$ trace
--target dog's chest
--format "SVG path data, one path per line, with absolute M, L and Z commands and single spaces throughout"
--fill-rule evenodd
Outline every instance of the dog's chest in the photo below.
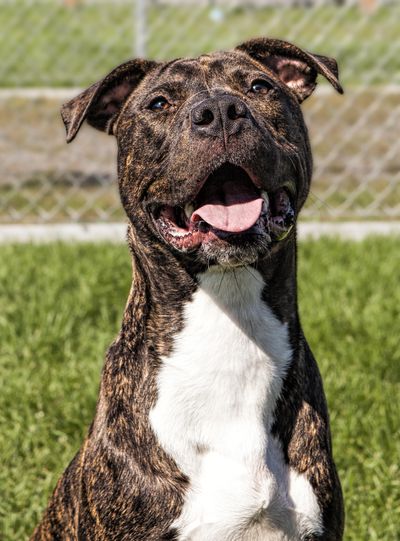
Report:
M 186 495 L 183 511 L 174 526 L 178 528 L 182 540 L 221 541 L 237 539 L 256 540 L 260 539 L 282 540 L 291 539 L 292 527 L 279 528 L 284 516 L 287 523 L 292 523 L 292 510 L 286 517 L 289 506 L 289 472 L 283 461 L 281 450 L 270 434 L 274 409 L 291 356 L 287 327 L 279 321 L 261 300 L 262 278 L 252 269 L 242 269 L 223 274 L 210 272 L 204 275 L 191 303 L 186 307 L 184 328 L 175 339 L 173 352 L 164 362 L 158 377 L 158 396 L 156 404 L 151 413 L 150 421 L 162 447 L 173 457 L 181 470 L 190 478 L 190 488 Z

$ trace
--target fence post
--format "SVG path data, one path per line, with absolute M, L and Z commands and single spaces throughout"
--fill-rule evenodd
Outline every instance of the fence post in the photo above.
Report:
M 134 54 L 138 57 L 146 57 L 147 41 L 147 0 L 136 0 L 136 9 L 134 9 L 135 43 L 135 49 Z

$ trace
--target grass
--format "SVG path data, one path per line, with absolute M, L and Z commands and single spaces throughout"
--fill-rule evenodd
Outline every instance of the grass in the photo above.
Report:
M 371 14 L 362 14 L 357 7 L 322 6 L 311 8 L 243 8 L 221 7 L 222 20 L 212 8 L 194 3 L 179 6 L 161 2 L 150 3 L 147 15 L 147 50 L 150 57 L 161 59 L 198 54 L 205 51 L 230 47 L 250 37 L 265 35 L 291 40 L 309 49 L 337 56 L 344 69 L 343 78 L 344 84 L 366 82 L 370 84 L 400 83 L 400 60 L 397 22 L 400 16 L 400 6 L 395 3 L 381 7 Z M 4 30 L 0 36 L 0 48 L 3 52 L 0 73 L 0 86 L 83 86 L 91 83 L 120 62 L 135 55 L 135 2 L 128 1 L 112 2 L 99 1 L 95 3 L 81 2 L 74 8 L 65 6 L 61 1 L 42 0 L 32 3 L 25 0 L 1 3 L 0 26 Z
M 93 414 L 105 349 L 117 332 L 130 284 L 130 265 L 127 247 L 111 245 L 68 245 L 53 244 L 41 246 L 0 246 L 0 355 L 2 384 L 0 396 L 0 522 L 0 536 L 3 541 L 25 540 L 38 520 L 56 480 L 78 448 Z M 398 275 L 400 264 L 400 239 L 370 239 L 360 244 L 327 239 L 301 244 L 300 249 L 299 287 L 302 318 L 306 334 L 320 364 L 331 413 L 334 450 L 344 489 L 347 515 L 346 541 L 395 541 L 399 539 L 400 509 L 400 432 L 399 428 L 400 354 L 398 329 L 400 298 Z

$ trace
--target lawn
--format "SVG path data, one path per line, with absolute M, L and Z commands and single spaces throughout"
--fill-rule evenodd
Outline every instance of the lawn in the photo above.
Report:
M 24 540 L 32 530 L 58 477 L 78 448 L 94 412 L 101 366 L 106 348 L 116 333 L 130 285 L 130 265 L 127 247 L 116 245 L 68 245 L 52 244 L 41 246 L 0 246 L 0 356 L 2 383 L 0 397 L 0 495 L 0 536 L 3 541 Z M 326 239 L 301 244 L 299 276 L 300 305 L 305 332 L 320 364 L 331 413 L 334 450 L 344 489 L 347 515 L 346 541 L 395 541 L 399 539 L 400 509 L 400 429 L 399 377 L 400 373 L 399 324 L 400 290 L 399 283 L 400 239 L 370 239 L 358 244 Z
M 146 33 L 148 56 L 159 59 L 191 55 L 211 50 L 231 47 L 250 37 L 264 35 L 291 40 L 308 49 L 337 56 L 344 69 L 342 74 L 344 85 L 363 82 L 370 84 L 400 83 L 400 62 L 398 32 L 400 5 L 395 2 L 364 15 L 357 7 L 318 6 L 312 8 L 234 7 L 220 2 L 220 10 L 192 1 L 170 3 L 161 1 L 148 2 Z M 0 86 L 83 86 L 91 83 L 117 64 L 136 54 L 136 22 L 135 1 L 130 0 L 86 2 L 80 1 L 76 7 L 68 7 L 59 0 L 40 0 L 33 2 L 25 0 L 0 1 L 0 49 L 3 54 L 0 69 Z

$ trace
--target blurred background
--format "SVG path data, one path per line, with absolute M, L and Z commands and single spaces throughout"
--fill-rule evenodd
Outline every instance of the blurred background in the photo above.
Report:
M 59 114 L 59 105 L 107 73 L 113 67 L 131 57 L 138 56 L 165 59 L 231 47 L 250 37 L 262 35 L 287 39 L 311 51 L 337 57 L 346 94 L 341 98 L 322 80 L 316 93 L 304 106 L 314 148 L 315 168 L 313 190 L 302 219 L 338 220 L 351 219 L 374 220 L 394 220 L 400 217 L 400 45 L 400 2 L 387 0 L 115 0 L 0 0 L 0 47 L 2 59 L 0 66 L 0 150 L 2 166 L 0 176 L 0 223 L 111 222 L 123 220 L 115 182 L 115 141 L 111 138 L 85 127 L 73 148 L 67 147 Z
M 400 307 L 400 237 L 393 234 L 357 241 L 357 231 L 400 228 L 400 0 L 0 0 L 0 537 L 1 541 L 26 540 L 40 517 L 56 481 L 80 446 L 93 416 L 105 350 L 116 335 L 131 282 L 129 253 L 124 243 L 17 243 L 22 233 L 41 232 L 36 241 L 46 241 L 64 231 L 63 240 L 83 239 L 72 231 L 93 231 L 86 240 L 123 240 L 125 225 L 116 187 L 115 139 L 84 125 L 72 147 L 66 145 L 59 106 L 125 60 L 137 56 L 165 59 L 232 47 L 250 37 L 267 36 L 287 39 L 310 51 L 337 57 L 346 94 L 340 97 L 323 80 L 303 108 L 310 131 L 315 161 L 313 189 L 301 218 L 301 226 L 312 231 L 340 231 L 356 220 L 350 239 L 303 239 L 299 243 L 299 305 L 305 333 L 321 369 L 330 410 L 334 451 L 344 491 L 347 519 L 345 541 L 400 541 L 400 358 L 399 335 Z

